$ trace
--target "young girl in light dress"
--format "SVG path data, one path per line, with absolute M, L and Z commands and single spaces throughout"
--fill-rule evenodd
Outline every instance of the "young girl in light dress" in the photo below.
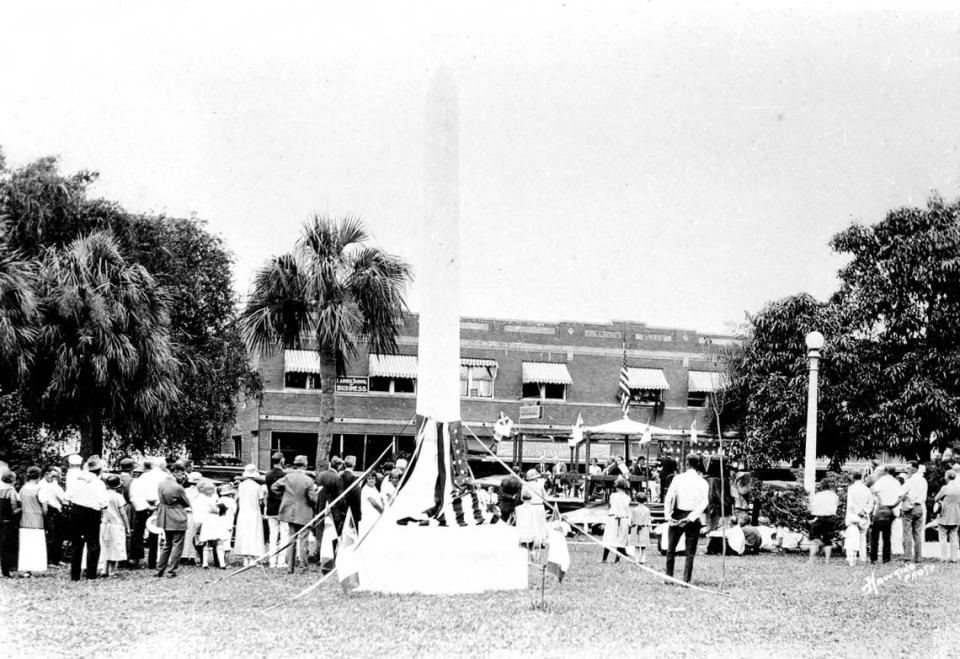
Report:
M 630 532 L 628 540 L 628 546 L 633 547 L 637 560 L 641 563 L 646 563 L 646 550 L 650 542 L 651 513 L 649 509 L 646 505 L 647 498 L 645 493 L 641 492 L 637 494 L 638 505 L 631 508 L 630 517 Z
M 249 464 L 244 468 L 243 479 L 238 486 L 237 506 L 236 537 L 233 555 L 242 556 L 244 566 L 248 566 L 255 562 L 264 552 L 264 544 L 262 514 L 262 503 L 266 496 L 266 488 L 257 481 L 259 473 L 255 465 Z
M 602 541 L 604 545 L 600 562 L 605 563 L 611 547 L 616 550 L 615 563 L 619 561 L 621 556 L 625 556 L 630 524 L 630 506 L 629 483 L 623 478 L 618 478 L 615 485 L 615 491 L 610 495 L 608 516 L 604 526 Z
M 203 546 L 202 568 L 208 568 L 213 561 L 222 569 L 226 569 L 226 552 L 229 548 L 235 510 L 235 502 L 231 496 L 227 496 L 228 490 L 232 494 L 232 486 L 221 487 L 222 496 L 218 497 L 212 481 L 202 481 L 198 487 L 200 493 L 194 503 L 194 518 L 199 527 L 199 538 Z

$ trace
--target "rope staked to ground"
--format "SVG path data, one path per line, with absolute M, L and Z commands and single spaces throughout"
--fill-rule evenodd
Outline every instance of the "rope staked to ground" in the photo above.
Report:
M 707 589 L 669 576 L 640 563 L 636 558 L 620 555 L 622 559 L 659 579 L 691 589 L 715 595 L 730 596 L 726 593 Z M 592 536 L 586 529 L 566 519 L 559 511 L 556 505 L 551 503 L 537 493 L 532 492 L 537 496 L 548 506 L 552 509 L 557 518 L 562 519 L 575 529 L 584 535 L 591 543 L 618 553 L 617 549 Z M 489 454 L 512 475 L 523 480 L 518 474 L 483 443 L 466 423 L 462 424 L 485 450 Z

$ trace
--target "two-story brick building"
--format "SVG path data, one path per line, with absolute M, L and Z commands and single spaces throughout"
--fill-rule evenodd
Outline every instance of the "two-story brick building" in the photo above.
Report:
M 655 328 L 629 321 L 600 324 L 561 321 L 549 323 L 466 317 L 461 322 L 461 418 L 478 437 L 488 439 L 500 411 L 513 419 L 523 437 L 524 462 L 570 457 L 566 441 L 579 414 L 587 426 L 613 421 L 623 415 L 616 395 L 625 353 L 632 393 L 630 418 L 666 428 L 689 429 L 694 423 L 701 433 L 709 432 L 708 394 L 718 382 L 714 360 L 718 347 L 735 341 L 734 337 L 679 329 Z M 418 317 L 408 316 L 398 342 L 400 355 L 362 354 L 347 365 L 347 375 L 337 381 L 333 454 L 355 455 L 364 466 L 390 445 L 403 452 L 414 448 Z M 263 400 L 244 403 L 226 450 L 266 468 L 271 451 L 282 451 L 290 460 L 295 454 L 315 455 L 319 420 L 319 361 L 314 350 L 299 350 L 254 357 L 264 383 Z M 516 447 L 504 442 L 498 449 L 499 456 L 512 461 Z M 591 454 L 603 458 L 611 450 L 598 445 Z

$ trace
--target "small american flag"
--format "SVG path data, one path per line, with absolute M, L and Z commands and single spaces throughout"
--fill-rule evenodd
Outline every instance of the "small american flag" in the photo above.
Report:
M 627 357 L 625 349 L 623 355 L 623 360 L 619 375 L 618 394 L 622 410 L 625 415 L 627 414 L 631 397 L 630 382 L 627 364 Z

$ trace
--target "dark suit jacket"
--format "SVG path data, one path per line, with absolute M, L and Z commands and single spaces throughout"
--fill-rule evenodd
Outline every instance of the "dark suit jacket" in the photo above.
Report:
M 308 524 L 314 515 L 314 505 L 317 499 L 316 489 L 312 480 L 307 474 L 300 470 L 292 470 L 271 485 L 271 491 L 281 497 L 277 516 L 280 521 L 302 525 Z
M 343 487 L 340 475 L 331 469 L 328 469 L 318 474 L 316 482 L 320 488 L 318 502 L 318 511 L 325 509 L 327 505 L 335 499 L 341 494 Z M 345 518 L 346 506 L 344 501 L 340 501 L 331 511 L 332 518 L 338 533 L 342 530 L 343 523 Z
M 190 507 L 190 503 L 187 497 L 185 489 L 172 478 L 166 478 L 159 483 L 158 490 L 157 526 L 162 529 L 167 530 L 185 531 L 187 527 L 187 515 L 186 508 Z
M 361 491 L 362 485 L 358 485 L 349 492 L 345 498 L 347 507 L 351 512 L 355 523 L 359 524 L 361 512 Z M 344 490 L 356 481 L 358 477 L 356 473 L 346 468 L 340 475 L 340 477 Z

